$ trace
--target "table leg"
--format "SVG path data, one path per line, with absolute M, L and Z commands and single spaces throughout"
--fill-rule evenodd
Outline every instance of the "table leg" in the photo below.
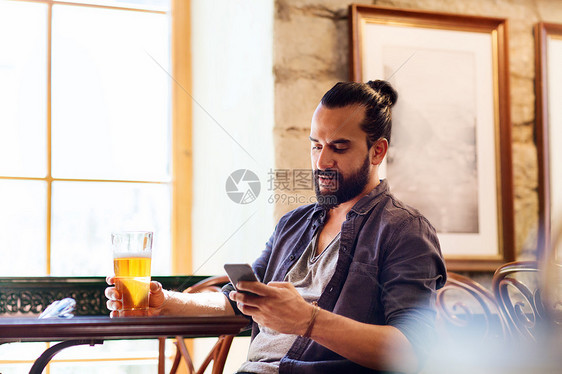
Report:
M 58 343 L 52 346 L 45 351 L 43 353 L 35 362 L 30 370 L 29 374 L 41 374 L 46 366 L 55 355 L 62 350 L 69 347 L 79 345 L 89 345 L 93 346 L 97 344 L 103 344 L 103 340 L 93 339 L 87 340 L 71 340 Z

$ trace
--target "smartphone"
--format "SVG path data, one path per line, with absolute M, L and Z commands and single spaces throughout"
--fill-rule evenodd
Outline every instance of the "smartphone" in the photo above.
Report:
M 225 264 L 224 267 L 230 281 L 236 289 L 236 284 L 240 281 L 254 281 L 258 282 L 257 277 L 249 264 Z M 239 292 L 244 292 L 249 294 L 253 294 L 253 293 L 242 291 Z

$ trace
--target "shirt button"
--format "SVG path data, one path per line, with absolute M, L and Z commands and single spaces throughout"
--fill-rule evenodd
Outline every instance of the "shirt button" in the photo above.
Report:
M 347 247 L 343 246 L 341 248 L 343 252 L 346 252 L 346 248 Z
M 295 256 L 294 255 L 290 255 L 289 259 L 290 257 L 290 260 L 294 260 Z
M 332 292 L 333 291 L 333 287 L 330 287 L 329 292 Z

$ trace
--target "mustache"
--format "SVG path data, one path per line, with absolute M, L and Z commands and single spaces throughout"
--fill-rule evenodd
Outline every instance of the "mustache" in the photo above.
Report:
M 327 169 L 328 170 L 323 170 L 315 169 L 314 172 L 314 176 L 315 178 L 322 177 L 331 178 L 335 178 L 339 176 L 339 174 L 337 170 Z

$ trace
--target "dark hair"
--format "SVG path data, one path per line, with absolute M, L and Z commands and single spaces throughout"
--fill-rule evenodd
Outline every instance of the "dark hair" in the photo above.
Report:
M 398 97 L 397 93 L 387 81 L 380 80 L 376 80 L 365 83 L 351 82 L 339 82 L 326 93 L 321 100 L 321 104 L 328 108 L 339 108 L 356 104 L 365 107 L 365 118 L 360 128 L 367 133 L 367 145 L 369 149 L 374 142 L 381 138 L 385 138 L 390 142 L 392 123 L 391 112 L 391 108 L 396 102 Z

